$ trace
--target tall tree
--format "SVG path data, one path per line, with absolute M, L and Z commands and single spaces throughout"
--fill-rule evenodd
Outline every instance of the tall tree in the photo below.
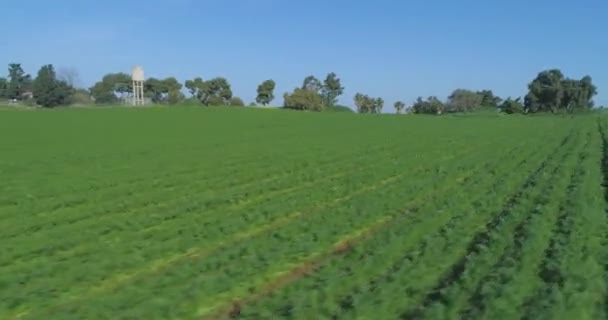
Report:
M 355 105 L 358 113 L 381 113 L 382 109 L 384 105 L 384 100 L 381 98 L 374 98 L 369 96 L 365 94 L 357 93 L 354 98 Z
M 384 101 L 382 98 L 378 97 L 378 98 L 373 99 L 373 113 L 381 113 L 384 106 Z
M 593 107 L 593 98 L 597 93 L 597 88 L 593 84 L 590 76 L 586 76 L 579 80 L 576 80 L 564 77 L 561 71 L 557 69 L 552 69 L 540 72 L 537 76 L 528 86 L 529 91 L 525 97 L 524 102 L 524 110 L 527 112 L 555 112 L 560 111 L 573 112 L 577 110 L 587 110 Z
M 146 79 L 144 83 L 144 95 L 149 98 L 150 98 L 153 103 L 161 103 L 163 98 L 163 94 L 167 92 L 166 91 L 163 84 L 161 80 L 153 77 L 149 77 L 151 78 Z
M 582 103 L 584 103 L 583 91 L 579 89 L 581 89 L 578 81 L 571 79 L 565 79 L 562 83 L 563 96 L 561 104 L 568 112 L 573 110 Z
M 230 84 L 226 78 L 220 77 L 215 78 L 207 81 L 203 81 L 198 84 L 197 93 L 197 97 L 205 106 L 212 105 L 227 105 L 232 97 L 233 94 L 231 88 Z
M 507 114 L 520 113 L 523 111 L 523 106 L 521 102 L 521 98 L 513 99 L 509 97 L 500 105 L 500 109 Z
M 479 108 L 482 104 L 483 97 L 477 93 L 469 90 L 463 89 L 455 89 L 452 93 L 448 98 L 447 108 L 446 109 L 450 112 L 465 112 L 475 110 Z
M 71 89 L 67 83 L 57 79 L 55 71 L 52 65 L 45 65 L 39 70 L 36 78 L 33 83 L 33 93 L 37 103 L 44 107 L 50 108 L 66 104 L 71 94 Z
M 11 63 L 8 68 L 9 76 L 9 81 L 6 90 L 6 94 L 9 99 L 15 99 L 19 100 L 23 98 L 25 92 L 31 89 L 32 81 L 31 76 L 24 71 L 20 64 L 16 63 Z
M 199 100 L 202 104 L 207 106 L 212 105 L 228 105 L 232 96 L 232 92 L 230 84 L 227 79 L 221 77 L 218 77 L 205 81 L 200 78 L 196 78 L 193 80 L 186 80 L 185 85 L 191 94 Z
M 91 94 L 97 104 L 107 104 L 116 103 L 122 100 L 123 101 L 133 92 L 131 76 L 125 73 L 111 73 L 103 76 L 102 80 L 94 84 L 90 89 Z
M 484 107 L 488 107 L 495 108 L 499 107 L 500 104 L 502 100 L 500 97 L 494 95 L 493 91 L 491 90 L 481 90 L 483 91 L 479 91 L 476 93 L 482 97 L 481 102 L 481 106 Z
M 204 83 L 203 79 L 199 77 L 198 77 L 193 80 L 186 80 L 185 82 L 185 86 L 189 91 L 191 93 L 192 97 L 197 97 L 198 93 L 198 92 L 203 85 Z
M 562 105 L 562 101 L 564 94 L 563 86 L 564 80 L 563 73 L 557 69 L 550 69 L 552 70 L 541 71 L 537 76 L 528 86 L 529 92 L 525 99 L 526 109 L 533 112 L 542 111 L 547 111 L 556 112 Z
M 106 83 L 102 81 L 96 83 L 91 87 L 89 89 L 90 93 L 96 104 L 110 104 L 118 102 L 118 97 L 114 93 L 113 88 Z
M 311 75 L 305 78 L 302 85 L 301 89 L 313 91 L 317 93 L 320 93 L 320 91 L 323 87 L 320 81 L 315 77 Z
M 188 80 L 185 84 L 189 91 L 203 104 L 207 106 L 212 105 L 229 105 L 232 97 L 232 90 L 230 84 L 226 78 L 221 77 L 217 77 L 210 80 L 204 81 L 200 77 L 193 80 Z
M 291 94 L 287 93 L 284 94 L 284 102 L 283 107 L 289 109 L 301 110 L 314 111 L 321 111 L 325 109 L 323 98 L 319 93 L 313 90 L 309 90 L 301 88 L 296 88 Z
M 344 87 L 341 85 L 341 81 L 334 72 L 330 72 L 327 76 L 323 83 L 321 90 L 321 94 L 325 101 L 326 106 L 330 107 L 335 105 L 338 101 L 338 97 L 343 94 Z
M 446 108 L 445 104 L 435 96 L 432 96 L 427 99 L 427 100 L 431 108 L 431 110 L 435 110 L 437 115 L 438 113 L 439 115 L 444 113 Z
M 582 91 L 581 98 L 579 105 L 580 108 L 593 108 L 593 98 L 597 93 L 597 87 L 592 83 L 592 79 L 589 75 L 585 76 L 579 81 L 581 90 Z
M 420 114 L 441 114 L 445 111 L 445 106 L 436 96 L 431 96 L 424 100 L 420 97 L 416 100 L 411 109 L 413 113 Z
M 185 99 L 185 95 L 179 90 L 172 90 L 170 91 L 169 91 L 166 99 L 167 103 L 173 105 L 181 102 Z
M 163 102 L 171 104 L 175 104 L 182 100 L 183 100 L 183 94 L 181 93 L 182 85 L 175 77 L 169 77 L 162 80 L 161 83 L 163 87 L 164 91 L 163 96 Z
M 259 85 L 257 89 L 257 93 L 256 102 L 261 104 L 264 106 L 268 105 L 273 99 L 274 101 L 274 92 L 276 84 L 275 81 L 271 80 L 266 80 Z
M 173 77 L 168 77 L 163 80 L 163 84 L 167 91 L 165 98 L 165 102 L 170 104 L 174 104 L 178 103 L 183 100 L 184 100 L 184 96 L 181 90 L 183 87 L 181 83 L 177 79 Z
M 398 101 L 394 103 L 394 107 L 396 111 L 397 114 L 401 114 L 402 112 L 405 108 L 405 103 L 401 101 Z
M 361 93 L 356 93 L 354 97 L 354 102 L 358 113 L 366 113 L 368 109 L 368 105 L 367 103 L 369 99 L 369 97 L 368 96 Z
M 8 83 L 7 79 L 3 78 L 0 77 L 0 99 L 6 99 L 8 98 L 7 93 L 7 89 Z
M 117 73 L 111 75 L 112 79 L 111 81 L 114 85 L 113 90 L 118 94 L 120 99 L 124 101 L 133 91 L 132 77 L 125 73 Z

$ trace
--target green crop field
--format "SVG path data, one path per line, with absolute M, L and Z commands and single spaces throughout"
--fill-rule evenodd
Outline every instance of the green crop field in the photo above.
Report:
M 604 187 L 604 150 L 608 148 L 608 117 L 598 115 L 566 116 L 410 116 L 315 113 L 228 108 L 124 108 L 35 111 L 0 111 L 0 319 L 327 319 L 600 319 L 608 317 L 607 281 L 608 230 Z

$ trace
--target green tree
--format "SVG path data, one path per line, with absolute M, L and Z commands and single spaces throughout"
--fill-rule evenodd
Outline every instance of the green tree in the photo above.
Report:
M 230 84 L 224 77 L 218 77 L 207 81 L 203 81 L 198 89 L 197 98 L 205 105 L 226 105 L 232 97 L 232 92 Z
M 369 113 L 371 112 L 373 108 L 373 104 L 371 98 L 367 95 L 360 93 L 356 93 L 354 97 L 354 102 L 358 113 Z
M 397 114 L 401 114 L 405 108 L 405 103 L 401 101 L 398 101 L 394 103 L 394 107 L 396 111 Z
M 257 93 L 256 102 L 263 105 L 264 106 L 268 105 L 273 99 L 274 101 L 274 92 L 276 84 L 275 81 L 271 80 L 266 80 L 259 85 L 257 89 Z
M 570 111 L 576 108 L 583 99 L 582 95 L 582 91 L 580 89 L 578 81 L 571 79 L 565 79 L 562 83 L 563 95 L 562 105 L 564 106 L 566 110 Z
M 30 75 L 25 73 L 25 72 L 21 66 L 21 64 L 15 63 L 11 63 L 8 68 L 9 76 L 9 81 L 5 90 L 7 98 L 20 100 L 24 98 L 24 93 L 31 89 L 32 85 L 32 80 Z
M 481 90 L 483 91 L 478 91 L 477 94 L 481 96 L 481 106 L 484 107 L 498 108 L 502 100 L 500 97 L 494 95 L 493 91 L 491 90 Z
M 168 92 L 167 99 L 167 103 L 172 105 L 177 104 L 185 100 L 185 95 L 179 90 L 172 90 Z
M 95 103 L 100 104 L 107 104 L 116 103 L 120 101 L 124 101 L 133 91 L 132 86 L 132 81 L 131 76 L 125 73 L 111 73 L 103 76 L 102 80 L 96 83 L 89 89 L 93 98 L 95 99 Z
M 183 100 L 183 94 L 181 92 L 182 85 L 174 77 L 170 77 L 165 79 L 161 80 L 154 78 L 150 78 L 145 81 L 144 86 L 144 93 L 148 98 L 149 96 L 154 103 L 164 103 L 175 104 L 182 100 Z
M 110 104 L 118 102 L 118 97 L 114 93 L 111 87 L 108 87 L 106 83 L 100 82 L 96 82 L 89 90 L 96 104 Z
M 594 105 L 593 98 L 597 93 L 597 88 L 592 82 L 592 78 L 588 75 L 583 77 L 580 81 L 580 86 L 582 91 L 583 91 L 579 105 L 580 108 L 586 108 L 591 109 Z
M 477 93 L 469 90 L 463 89 L 457 89 L 452 92 L 452 94 L 448 97 L 448 101 L 446 109 L 449 112 L 463 112 L 472 111 L 477 109 L 481 107 L 483 97 Z
M 528 86 L 529 90 L 524 100 L 524 110 L 527 112 L 556 112 L 560 111 L 571 112 L 582 110 L 590 110 L 593 106 L 593 98 L 597 93 L 597 88 L 593 84 L 590 76 L 586 76 L 579 80 L 576 80 L 564 77 L 561 71 L 557 69 L 553 69 L 540 72 L 537 76 Z
M 431 96 L 424 100 L 420 97 L 416 100 L 411 109 L 413 113 L 420 114 L 441 114 L 445 111 L 445 106 L 436 96 Z
M 562 72 L 557 69 L 550 69 L 552 70 L 541 71 L 537 76 L 528 86 L 529 91 L 525 99 L 525 108 L 530 112 L 547 111 L 556 112 L 562 105 L 562 101 L 564 94 L 563 86 L 564 82 L 564 77 Z
M 183 86 L 182 85 L 175 77 L 169 77 L 162 80 L 163 84 L 167 90 L 168 91 L 170 92 L 171 91 L 181 90 Z
M 341 84 L 341 81 L 334 72 L 329 73 L 324 81 L 322 86 L 320 90 L 326 106 L 330 107 L 335 105 L 338 101 L 338 97 L 342 95 L 344 88 Z
M 198 77 L 193 80 L 189 80 L 185 81 L 185 86 L 189 91 L 192 96 L 193 97 L 197 97 L 200 89 L 204 84 L 204 82 L 202 78 Z
M 378 98 L 373 99 L 373 113 L 381 113 L 384 106 L 384 101 L 382 98 L 378 97 Z
M 156 78 L 151 77 L 145 80 L 144 85 L 144 96 L 150 98 L 153 103 L 163 103 L 163 96 L 167 91 L 162 81 Z
M 444 103 L 436 97 L 434 96 L 432 96 L 427 99 L 432 111 L 433 109 L 436 113 L 437 114 L 443 114 L 445 111 L 446 107 Z
M 313 91 L 319 94 L 323 86 L 322 85 L 320 81 L 315 77 L 311 75 L 305 78 L 302 85 L 301 89 L 306 90 Z
M 508 114 L 521 113 L 523 110 L 523 105 L 521 101 L 521 98 L 513 99 L 509 97 L 499 106 L 502 111 Z
M 164 101 L 169 104 L 176 104 L 184 100 L 184 94 L 180 91 L 183 87 L 181 83 L 177 79 L 173 77 L 168 77 L 163 80 L 163 84 L 166 91 L 165 98 L 164 96 Z
M 7 79 L 3 78 L 0 78 L 0 99 L 6 99 L 8 98 L 7 91 L 8 83 Z
M 325 109 L 323 98 L 317 91 L 300 88 L 296 88 L 291 94 L 287 93 L 284 94 L 284 102 L 283 107 L 289 109 L 301 110 L 316 111 L 321 111 Z
M 232 106 L 240 107 L 244 107 L 245 105 L 242 99 L 238 97 L 232 97 L 230 100 L 230 101 L 229 105 Z
M 108 75 L 110 79 L 109 81 L 113 85 L 112 89 L 119 97 L 122 102 L 133 92 L 132 77 L 125 73 L 115 73 Z
M 52 65 L 45 65 L 39 70 L 36 78 L 33 83 L 33 93 L 37 103 L 44 107 L 50 108 L 67 104 L 69 98 L 72 93 L 71 89 L 66 82 L 58 80 L 54 69 Z
M 381 98 L 374 98 L 367 95 L 360 93 L 356 93 L 354 99 L 355 104 L 358 113 L 381 113 L 382 109 L 384 105 L 384 100 Z
M 190 93 L 204 105 L 208 106 L 210 105 L 215 106 L 224 105 L 228 105 L 233 94 L 231 88 L 231 86 L 227 79 L 221 77 L 217 77 L 212 79 L 205 81 L 200 78 L 196 78 L 193 80 L 186 80 L 185 85 Z
M 430 107 L 428 103 L 428 102 L 423 100 L 422 97 L 418 97 L 412 106 L 412 112 L 416 114 L 427 114 L 434 113 L 430 111 Z

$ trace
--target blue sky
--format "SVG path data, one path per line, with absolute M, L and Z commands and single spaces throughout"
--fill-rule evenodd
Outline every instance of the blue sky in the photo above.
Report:
M 582 0 L 574 1 L 536 0 L 388 1 L 309 0 L 305 1 L 277 0 L 174 0 L 170 1 L 66 0 L 59 1 L 31 0 L 27 1 L 8 1 L 2 4 L 0 64 L 19 62 L 33 75 L 42 64 L 53 63 L 57 69 L 72 68 L 79 72 L 79 85 L 88 87 L 108 72 L 129 72 L 134 65 L 143 65 L 147 76 L 161 77 L 174 76 L 181 81 L 199 76 L 207 79 L 217 76 L 227 77 L 232 84 L 234 93 L 248 102 L 254 100 L 256 87 L 261 81 L 271 78 L 277 82 L 275 105 L 282 103 L 282 94 L 300 85 L 305 76 L 312 74 L 322 79 L 329 72 L 336 72 L 346 88 L 339 102 L 352 106 L 352 98 L 356 92 L 383 97 L 386 102 L 385 110 L 391 112 L 393 101 L 403 100 L 410 104 L 419 96 L 436 95 L 443 99 L 455 88 L 492 89 L 500 96 L 523 96 L 527 85 L 540 70 L 558 67 L 569 77 L 579 78 L 589 73 L 600 90 L 595 104 L 608 104 L 608 0 Z M 0 68 L 0 76 L 6 76 L 6 70 Z

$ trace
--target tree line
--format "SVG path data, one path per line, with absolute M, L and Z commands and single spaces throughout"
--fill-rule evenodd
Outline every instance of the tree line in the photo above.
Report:
M 492 90 L 475 91 L 466 89 L 455 89 L 444 102 L 435 96 L 424 98 L 419 96 L 409 107 L 404 101 L 396 101 L 393 106 L 397 113 L 432 114 L 471 112 L 485 108 L 498 110 L 506 113 L 573 112 L 588 110 L 594 106 L 593 98 L 598 92 L 590 76 L 585 76 L 579 80 L 566 77 L 559 69 L 551 69 L 540 72 L 528 85 L 528 93 L 523 97 L 502 99 L 494 94 Z M 41 67 L 35 78 L 26 73 L 19 63 L 11 63 L 8 67 L 8 78 L 0 78 L 0 99 L 30 101 L 47 108 L 78 103 L 83 104 L 114 104 L 126 102 L 132 97 L 133 90 L 131 76 L 125 73 L 109 73 L 89 88 L 76 88 L 71 74 L 58 75 L 52 64 Z M 151 102 L 157 104 L 177 104 L 186 101 L 198 103 L 204 106 L 245 106 L 244 100 L 233 94 L 230 82 L 226 78 L 218 77 L 205 80 L 199 77 L 185 81 L 183 85 L 174 77 L 159 79 L 151 77 L 144 81 L 144 96 Z M 301 86 L 283 94 L 283 108 L 288 109 L 311 111 L 321 111 L 334 108 L 348 108 L 337 105 L 338 99 L 345 91 L 341 80 L 334 72 L 329 72 L 323 81 L 312 75 L 305 77 Z M 361 93 L 356 93 L 353 102 L 358 113 L 381 113 L 384 106 L 384 100 L 380 97 L 374 97 Z M 269 78 L 258 85 L 255 102 L 250 102 L 250 106 L 271 104 L 275 99 L 276 82 Z M 187 98 L 183 91 L 184 87 L 191 96 Z
M 557 69 L 551 69 L 539 73 L 528 85 L 528 92 L 523 99 L 521 97 L 513 98 L 509 97 L 504 100 L 494 95 L 491 90 L 475 91 L 463 89 L 457 89 L 449 96 L 446 104 L 433 96 L 424 99 L 419 97 L 411 107 L 412 113 L 431 114 L 441 114 L 445 112 L 461 112 L 474 111 L 484 107 L 497 108 L 502 111 L 509 114 L 517 113 L 562 112 L 572 113 L 573 112 L 590 110 L 594 106 L 593 98 L 597 93 L 597 89 L 590 76 L 585 76 L 579 80 L 564 77 L 563 73 Z

